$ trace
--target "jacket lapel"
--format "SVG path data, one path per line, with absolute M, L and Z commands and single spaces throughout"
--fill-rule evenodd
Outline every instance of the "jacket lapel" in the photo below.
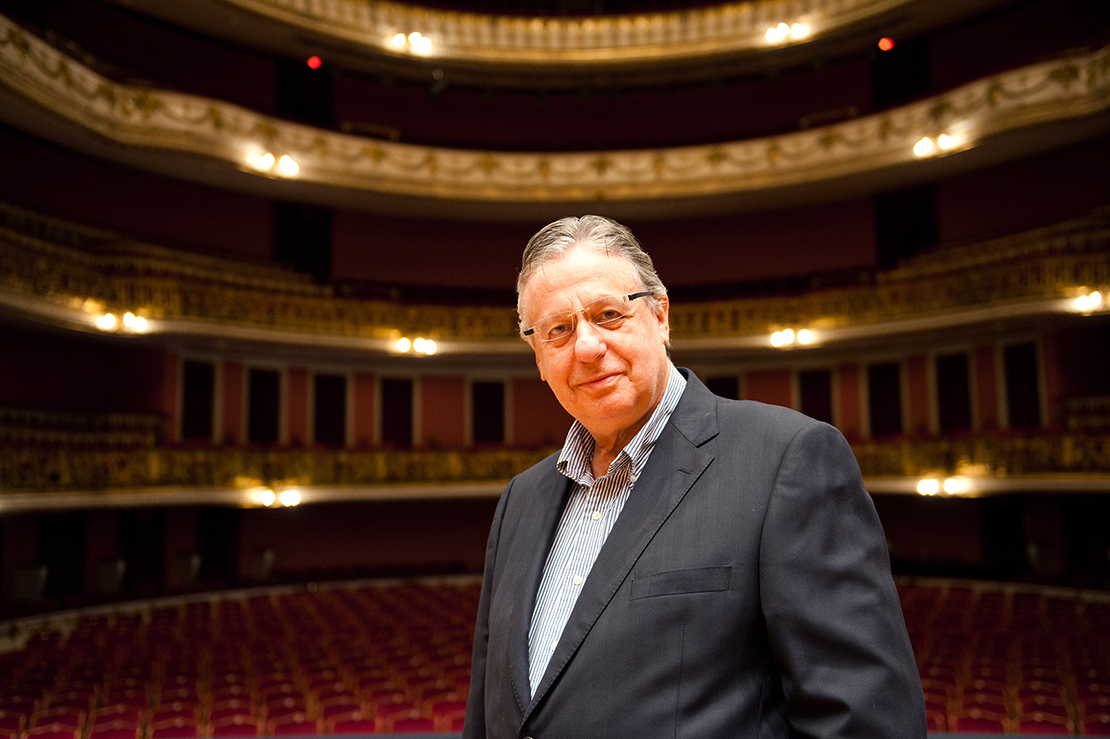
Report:
M 584 585 L 544 676 L 523 717 L 527 719 L 573 656 L 654 536 L 712 461 L 713 456 L 697 448 L 716 433 L 715 397 L 691 374 L 684 370 L 688 383 L 682 398 L 656 443 L 649 460 L 597 558 Z M 525 620 L 523 639 L 526 647 L 528 623 L 553 530 L 553 522 L 548 547 L 543 548 Z M 523 684 L 527 686 L 527 667 Z
M 511 620 L 512 633 L 508 638 L 513 650 L 510 677 L 514 694 L 523 712 L 531 701 L 529 677 L 529 662 L 528 641 L 532 614 L 547 557 L 553 541 L 558 521 L 566 504 L 567 495 L 571 487 L 571 481 L 552 466 L 535 490 L 521 523 L 514 550 L 507 560 L 513 563 L 513 571 L 506 574 L 506 582 L 518 584 Z

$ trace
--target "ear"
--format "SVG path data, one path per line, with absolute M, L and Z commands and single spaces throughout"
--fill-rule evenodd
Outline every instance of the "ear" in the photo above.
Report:
M 659 323 L 663 343 L 666 344 L 669 340 L 669 300 L 667 296 L 663 296 L 656 299 L 657 305 L 655 317 Z
M 533 346 L 535 361 L 540 373 L 540 379 L 546 383 L 547 381 L 544 371 L 543 365 L 541 361 L 539 351 Z

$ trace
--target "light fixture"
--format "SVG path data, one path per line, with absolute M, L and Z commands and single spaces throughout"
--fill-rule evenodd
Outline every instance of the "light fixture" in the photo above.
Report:
M 289 176 L 295 176 L 299 171 L 299 166 L 296 161 L 292 159 L 289 155 L 283 155 L 278 161 L 278 168 L 285 174 Z
M 431 355 L 435 354 L 438 348 L 435 340 L 418 337 L 411 340 L 406 337 L 402 337 L 397 340 L 395 345 L 398 352 L 406 353 L 411 349 L 418 353 L 426 355 Z
M 934 147 L 934 141 L 929 137 L 923 137 L 913 147 L 914 154 L 919 157 L 923 157 L 931 153 Z
M 299 491 L 292 489 L 283 490 L 278 499 L 284 507 L 292 507 L 300 504 L 301 498 Z
M 248 164 L 255 169 L 265 172 L 273 172 L 290 177 L 296 176 L 299 172 L 299 165 L 289 154 L 284 154 L 279 157 L 270 152 L 260 154 L 256 152 L 250 152 L 245 157 Z
M 940 489 L 940 483 L 937 479 L 929 478 L 925 478 L 920 480 L 917 486 L 917 491 L 920 495 L 927 496 L 932 496 L 937 494 Z
M 798 21 L 791 24 L 780 22 L 775 26 L 768 28 L 765 34 L 765 38 L 769 43 L 776 44 L 782 42 L 788 38 L 799 40 L 806 38 L 811 34 L 812 30 L 808 23 Z
M 390 39 L 390 43 L 394 48 L 402 50 L 407 49 L 413 53 L 421 55 L 426 55 L 431 53 L 432 49 L 432 40 L 418 31 L 414 31 L 407 34 L 400 32 L 394 34 Z
M 95 325 L 102 330 L 107 331 L 113 330 L 117 324 L 117 317 L 111 312 L 102 314 L 95 319 Z
M 146 319 L 129 311 L 124 314 L 122 322 L 125 329 L 138 333 L 146 332 L 148 325 Z
M 1103 303 L 1103 296 L 1100 291 L 1096 290 L 1075 299 L 1074 304 L 1075 308 L 1081 312 L 1088 313 L 1099 309 Z
M 950 495 L 958 495 L 966 493 L 971 490 L 971 482 L 966 478 L 958 477 L 946 478 L 943 484 L 944 492 Z
M 804 328 L 797 331 L 789 328 L 773 332 L 770 338 L 771 346 L 780 347 L 788 346 L 796 343 L 802 345 L 809 345 L 815 342 L 817 338 L 816 333 L 810 329 Z

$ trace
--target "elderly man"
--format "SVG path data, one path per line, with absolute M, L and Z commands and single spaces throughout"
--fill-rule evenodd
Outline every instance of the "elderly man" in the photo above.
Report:
M 513 479 L 500 498 L 488 542 L 464 738 L 608 739 L 758 737 L 924 737 L 926 722 L 921 686 L 890 572 L 883 534 L 849 446 L 835 429 L 787 409 L 714 397 L 691 372 L 673 367 L 668 355 L 668 298 L 649 257 L 626 228 L 603 217 L 587 216 L 556 221 L 535 235 L 525 250 L 518 286 L 520 324 L 544 380 L 575 420 L 561 451 Z

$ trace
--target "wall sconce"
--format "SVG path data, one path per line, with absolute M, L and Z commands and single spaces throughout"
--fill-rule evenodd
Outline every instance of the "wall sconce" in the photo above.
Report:
M 272 172 L 289 177 L 295 177 L 299 172 L 299 165 L 288 153 L 276 158 L 272 152 L 266 152 L 262 154 L 250 153 L 246 158 L 248 164 L 259 171 Z
M 816 335 L 811 329 L 801 329 L 796 332 L 790 328 L 774 332 L 770 338 L 770 343 L 776 347 L 783 347 L 795 344 L 804 345 L 811 345 L 816 339 Z
M 417 54 L 422 55 L 430 54 L 432 49 L 432 42 L 430 38 L 414 31 L 408 34 L 400 33 L 396 33 L 391 40 L 392 46 L 398 49 L 408 49 Z
M 1103 295 L 1100 291 L 1096 290 L 1075 299 L 1074 306 L 1079 312 L 1088 313 L 1098 310 L 1104 307 L 1104 300 Z
M 132 333 L 146 333 L 149 329 L 149 324 L 146 318 L 129 311 L 123 315 L 122 321 L 113 312 L 105 312 L 98 315 L 93 319 L 94 325 L 99 329 L 106 332 L 121 331 Z
M 408 353 L 410 349 L 419 354 L 423 354 L 429 356 L 435 354 L 438 348 L 434 340 L 421 337 L 411 340 L 406 337 L 402 337 L 396 341 L 396 350 L 402 353 Z

